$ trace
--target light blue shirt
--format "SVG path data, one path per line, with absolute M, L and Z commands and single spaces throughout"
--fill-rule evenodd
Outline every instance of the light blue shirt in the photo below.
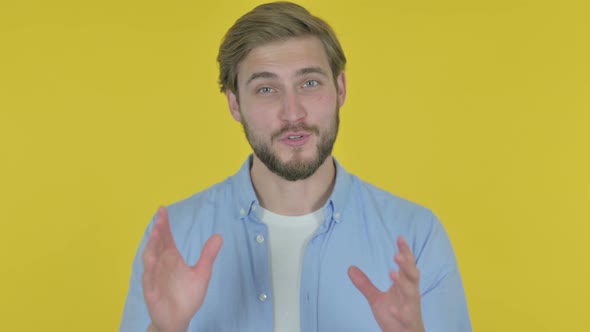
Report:
M 380 331 L 367 301 L 348 278 L 347 269 L 352 265 L 358 266 L 382 292 L 391 286 L 390 270 L 398 268 L 392 257 L 397 250 L 396 239 L 401 235 L 406 239 L 415 256 L 420 273 L 420 287 L 423 321 L 427 332 L 457 332 L 472 331 L 463 287 L 454 253 L 444 228 L 430 210 L 393 195 L 363 181 L 348 172 L 335 160 L 336 180 L 333 192 L 323 208 L 324 221 L 307 244 L 303 262 L 300 295 L 300 312 L 301 332 Z M 168 208 L 173 237 L 180 252 L 189 265 L 194 265 L 199 258 L 201 247 L 211 235 L 218 233 L 223 236 L 224 242 L 214 265 L 212 276 L 204 303 L 190 323 L 189 331 L 244 331 L 269 332 L 273 330 L 273 301 L 267 226 L 261 222 L 259 205 L 250 177 L 251 156 L 234 176 Z M 150 318 L 143 298 L 141 254 L 153 226 L 153 219 L 145 233 L 133 263 L 131 279 L 120 328 L 124 332 L 146 331 Z

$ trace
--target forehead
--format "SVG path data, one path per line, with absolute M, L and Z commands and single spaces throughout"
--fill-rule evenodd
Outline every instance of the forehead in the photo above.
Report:
M 275 74 L 279 77 L 289 77 L 294 75 L 298 70 L 308 67 L 318 67 L 322 69 L 327 73 L 331 73 L 329 61 L 323 43 L 316 37 L 312 36 L 291 38 L 284 41 L 273 42 L 253 48 L 238 66 L 238 83 L 243 84 L 250 75 L 259 72 L 271 72 Z

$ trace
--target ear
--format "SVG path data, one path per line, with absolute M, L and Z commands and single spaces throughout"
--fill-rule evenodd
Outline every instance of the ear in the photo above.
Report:
M 340 108 L 344 104 L 346 97 L 346 79 L 344 71 L 343 71 L 338 75 L 336 83 L 338 90 L 338 100 Z
M 227 89 L 225 93 L 227 98 L 229 108 L 232 116 L 236 121 L 241 122 L 241 114 L 240 112 L 238 99 L 237 97 L 231 90 Z

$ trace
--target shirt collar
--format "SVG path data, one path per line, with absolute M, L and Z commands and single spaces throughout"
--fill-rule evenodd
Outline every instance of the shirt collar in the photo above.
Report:
M 252 153 L 242 165 L 237 173 L 231 177 L 231 183 L 233 188 L 233 192 L 236 193 L 237 209 L 240 218 L 247 216 L 251 212 L 252 206 L 258 203 L 251 179 L 250 170 L 252 163 Z
M 345 208 L 348 204 L 349 199 L 352 192 L 352 186 L 354 177 L 351 173 L 347 172 L 337 160 L 333 158 L 336 171 L 336 178 L 334 188 L 332 193 L 326 205 L 327 206 L 331 206 L 332 210 L 331 213 L 336 222 L 341 222 L 342 218 Z
M 336 178 L 333 191 L 323 209 L 325 218 L 332 218 L 337 222 L 341 222 L 344 209 L 347 205 L 351 192 L 351 188 L 354 177 L 351 173 L 347 172 L 335 158 L 333 159 L 336 170 Z M 251 164 L 252 166 L 253 155 L 251 154 L 242 165 L 238 172 L 231 177 L 231 182 L 236 198 L 238 205 L 237 209 L 240 219 L 248 215 L 254 210 L 258 204 L 258 200 L 253 187 L 250 172 Z

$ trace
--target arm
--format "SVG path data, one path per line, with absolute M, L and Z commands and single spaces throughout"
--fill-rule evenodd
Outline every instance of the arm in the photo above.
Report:
M 421 285 L 420 289 L 422 297 L 422 313 L 425 327 L 428 332 L 444 332 L 449 331 L 468 332 L 472 330 L 463 284 L 455 254 L 447 234 L 441 223 L 433 216 L 433 225 L 428 238 L 417 259 L 418 268 L 422 271 Z

